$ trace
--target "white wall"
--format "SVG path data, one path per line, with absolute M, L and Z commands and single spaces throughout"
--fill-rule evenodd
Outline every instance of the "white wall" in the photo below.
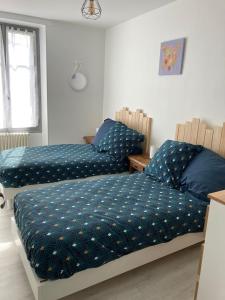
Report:
M 49 130 L 49 139 L 50 143 L 79 143 L 83 141 L 82 136 L 90 134 L 94 134 L 97 127 L 102 120 L 103 92 L 104 76 L 104 49 L 105 34 L 103 30 L 93 28 L 62 23 L 51 22 L 47 27 L 47 57 L 48 79 L 48 108 Z M 72 73 L 74 60 L 79 60 L 83 62 L 83 71 L 87 76 L 89 81 L 86 90 L 82 92 L 75 92 L 68 86 L 68 80 Z
M 225 0 L 178 0 L 173 3 L 124 23 L 108 30 L 106 36 L 105 81 L 103 116 L 113 116 L 115 111 L 126 105 L 132 109 L 142 108 L 153 117 L 153 143 L 158 145 L 168 138 L 174 138 L 175 127 L 176 123 L 185 121 L 193 117 L 200 117 L 214 124 L 220 123 L 225 120 L 225 13 Z M 184 65 L 183 76 L 158 76 L 160 42 L 181 37 L 187 37 L 186 55 Z
M 104 66 L 105 34 L 103 30 L 64 22 L 60 22 L 0 12 L 0 18 L 4 18 L 24 21 L 44 25 L 46 29 L 47 67 L 47 91 L 48 113 L 48 138 L 50 144 L 61 143 L 81 143 L 83 135 L 91 134 L 95 133 L 95 128 L 98 127 L 102 119 L 102 114 Z M 70 88 L 68 82 L 73 70 L 73 63 L 76 59 L 83 62 L 83 71 L 87 76 L 89 81 L 88 86 L 85 91 L 77 93 Z M 40 144 L 45 134 L 40 139 L 40 135 L 32 135 L 32 145 Z

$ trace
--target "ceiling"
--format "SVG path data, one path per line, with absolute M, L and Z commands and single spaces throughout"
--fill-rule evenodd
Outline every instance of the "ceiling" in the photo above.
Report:
M 124 21 L 128 20 L 151 10 L 162 6 L 174 1 L 176 0 L 98 0 L 103 10 L 102 17 L 96 21 L 84 19 L 81 15 L 81 7 L 84 0 L 0 0 L 0 11 L 8 12 L 49 19 L 65 21 L 91 25 L 105 28 L 116 25 Z

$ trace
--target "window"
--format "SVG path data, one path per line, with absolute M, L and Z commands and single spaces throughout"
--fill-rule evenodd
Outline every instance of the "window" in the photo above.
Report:
M 0 131 L 15 131 L 19 130 L 38 131 L 40 130 L 40 102 L 40 79 L 39 56 L 39 33 L 38 29 L 9 24 L 0 24 Z

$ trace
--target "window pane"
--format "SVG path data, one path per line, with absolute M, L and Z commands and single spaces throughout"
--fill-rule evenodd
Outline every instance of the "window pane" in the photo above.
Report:
M 10 92 L 11 128 L 21 128 L 38 127 L 38 108 L 37 85 L 36 75 L 35 46 L 36 37 L 35 36 L 35 32 L 25 32 L 12 29 L 8 29 L 8 46 L 9 68 L 9 82 Z
M 5 65 L 4 50 L 2 36 L 1 27 L 0 30 L 0 129 L 3 129 L 5 126 L 5 105 L 4 107 L 5 99 L 4 100 L 5 94 L 4 87 L 5 81 L 4 82 L 5 77 L 4 75 L 5 73 Z
M 4 107 L 3 90 L 3 80 L 2 76 L 3 72 L 2 67 L 3 67 L 2 65 L 2 61 L 0 61 L 0 129 L 3 129 L 4 127 Z M 3 53 L 0 53 L 0 58 L 2 54 Z M 1 48 L 0 51 L 2 50 Z

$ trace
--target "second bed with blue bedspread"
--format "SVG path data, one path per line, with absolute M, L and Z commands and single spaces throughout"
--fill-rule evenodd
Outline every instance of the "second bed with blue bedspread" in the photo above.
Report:
M 5 188 L 17 188 L 29 185 L 41 184 L 61 181 L 100 175 L 118 173 L 123 172 L 128 170 L 128 163 L 126 159 L 122 161 L 118 161 L 114 158 L 106 153 L 98 153 L 92 145 L 72 144 L 64 144 L 60 145 L 54 145 L 38 147 L 21 147 L 0 152 L 0 181 Z
M 205 214 L 207 203 L 196 198 L 187 193 L 183 193 L 155 180 L 144 174 L 139 173 L 134 175 L 120 176 L 114 176 L 90 182 L 86 181 L 75 183 L 62 184 L 44 189 L 24 192 L 16 196 L 14 207 L 15 219 L 20 232 L 29 261 L 37 274 L 40 278 L 53 280 L 67 278 L 78 272 L 90 268 L 95 268 L 120 257 L 149 246 L 167 242 L 179 236 L 193 232 L 199 232 L 203 230 Z

